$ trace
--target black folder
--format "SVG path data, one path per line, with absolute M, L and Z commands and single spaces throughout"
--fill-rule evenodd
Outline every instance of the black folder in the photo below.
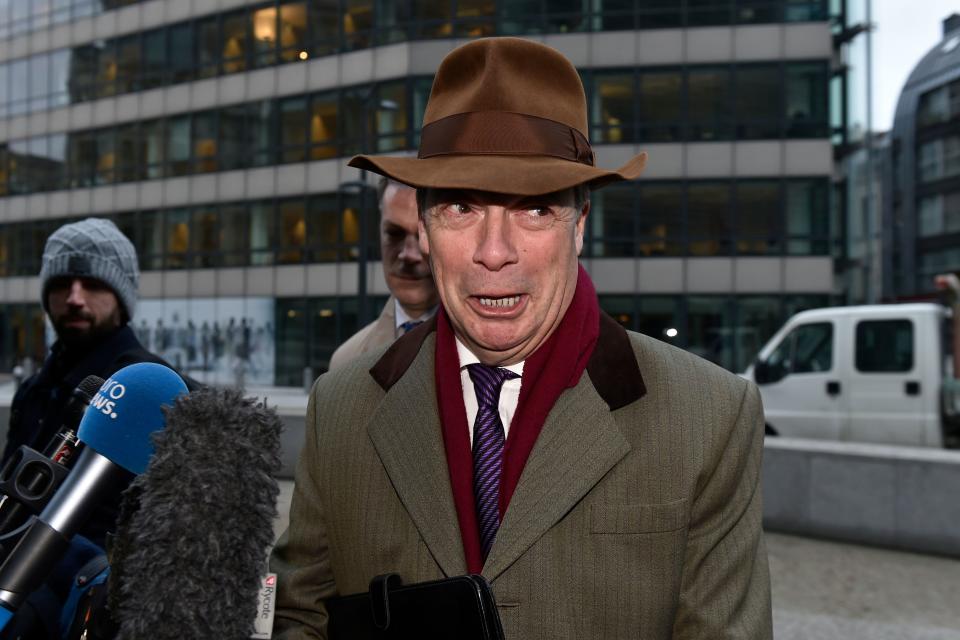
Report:
M 503 640 L 503 633 L 492 592 L 486 580 L 478 575 L 466 575 L 434 581 L 405 585 L 397 574 L 388 574 L 372 579 L 368 593 L 329 598 L 325 603 L 329 614 L 328 633 L 329 640 L 373 640 L 411 638 L 426 640 L 455 639 L 462 640 Z

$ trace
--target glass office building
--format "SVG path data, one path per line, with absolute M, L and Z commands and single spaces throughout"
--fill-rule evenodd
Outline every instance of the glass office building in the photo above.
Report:
M 891 138 L 891 173 L 886 181 L 885 218 L 886 238 L 891 250 L 886 256 L 884 288 L 887 296 L 893 299 L 935 296 L 934 275 L 947 272 L 960 272 L 960 14 L 954 14 L 943 21 L 943 38 L 918 63 L 905 84 L 898 101 Z
M 851 143 L 855 79 L 844 57 L 859 33 L 852 1 L 834 0 L 147 0 L 0 0 L 0 367 L 8 370 L 22 356 L 43 357 L 45 338 L 37 275 L 44 239 L 61 224 L 88 216 L 110 217 L 134 241 L 140 257 L 142 302 L 133 323 L 144 342 L 200 379 L 229 381 L 239 375 L 253 384 L 300 385 L 305 366 L 323 372 L 334 348 L 376 314 L 388 294 L 379 266 L 376 198 L 345 160 L 359 151 L 412 154 L 434 71 L 443 55 L 468 38 L 513 34 L 537 39 L 560 50 L 580 69 L 587 95 L 593 143 L 601 166 L 615 166 L 644 149 L 651 157 L 642 179 L 595 193 L 582 260 L 597 284 L 602 307 L 625 325 L 689 349 L 739 371 L 787 316 L 803 308 L 828 304 L 841 294 L 835 273 L 843 254 L 842 183 L 835 164 Z

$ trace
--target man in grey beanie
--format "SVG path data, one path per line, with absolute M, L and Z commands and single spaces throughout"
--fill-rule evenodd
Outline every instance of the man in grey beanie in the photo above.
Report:
M 44 250 L 40 275 L 42 285 L 41 302 L 57 334 L 57 339 L 40 371 L 22 384 L 13 400 L 7 442 L 2 462 L 6 462 L 22 444 L 43 452 L 63 425 L 66 404 L 72 392 L 86 376 L 95 375 L 105 379 L 121 368 L 139 362 L 167 363 L 142 347 L 128 324 L 134 315 L 138 296 L 139 270 L 135 247 L 110 220 L 89 218 L 82 221 L 62 226 L 49 237 Z M 4 633 L 3 637 L 60 637 L 56 632 L 58 615 L 53 616 L 39 604 L 65 598 L 66 594 L 48 594 L 32 599 L 18 613 L 13 634 Z M 101 505 L 81 534 L 101 548 L 105 545 L 106 533 L 113 529 L 125 483 L 121 483 Z M 188 386 L 196 385 L 188 379 Z

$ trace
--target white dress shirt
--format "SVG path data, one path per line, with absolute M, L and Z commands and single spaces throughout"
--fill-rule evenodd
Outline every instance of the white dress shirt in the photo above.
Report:
M 470 377 L 467 365 L 480 362 L 478 358 L 456 337 L 456 343 L 460 367 L 460 372 L 464 403 L 466 410 L 470 441 L 472 446 L 474 423 L 479 409 L 473 382 Z M 522 377 L 506 380 L 503 384 L 499 398 L 498 408 L 506 439 L 509 433 L 510 425 L 517 408 L 521 386 L 524 362 L 522 361 L 516 364 L 504 367 Z
M 428 320 L 437 312 L 438 305 L 417 317 L 416 318 L 409 316 L 398 300 L 394 299 L 395 305 L 395 337 L 399 338 L 403 333 L 401 326 L 408 321 L 416 322 L 420 322 Z

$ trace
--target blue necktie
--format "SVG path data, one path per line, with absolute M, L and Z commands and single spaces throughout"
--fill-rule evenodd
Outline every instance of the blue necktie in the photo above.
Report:
M 422 319 L 417 321 L 407 321 L 401 324 L 399 327 L 401 330 L 401 335 L 404 335 L 410 331 L 417 326 L 423 323 Z
M 500 392 L 504 381 L 520 377 L 515 373 L 503 368 L 491 367 L 476 363 L 467 366 L 470 377 L 474 384 L 478 407 L 473 433 L 473 486 L 479 527 L 482 556 L 486 560 L 500 524 L 499 509 L 499 500 L 505 438 L 504 429 L 498 410 Z

